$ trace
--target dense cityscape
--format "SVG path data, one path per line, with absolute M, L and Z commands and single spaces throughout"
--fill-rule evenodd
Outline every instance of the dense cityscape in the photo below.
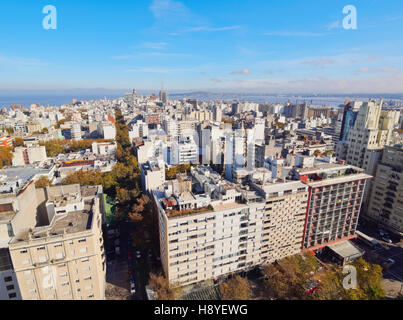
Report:
M 170 99 L 167 90 L 147 96 L 139 95 L 135 89 L 121 98 L 84 101 L 73 99 L 72 103 L 60 106 L 33 104 L 28 108 L 16 104 L 1 110 L 1 224 L 1 299 L 44 300 L 164 300 L 377 299 L 401 297 L 403 274 L 402 166 L 403 113 L 399 106 L 382 105 L 384 100 L 348 101 L 336 108 L 313 106 L 307 103 L 261 103 L 224 100 Z M 343 267 L 350 264 L 358 269 L 358 287 L 350 290 L 343 287 Z
M 283 317 L 296 311 L 322 316 L 334 309 L 352 317 L 362 317 L 365 311 L 391 312 L 391 305 L 401 308 L 403 297 L 403 62 L 403 1 L 396 0 L 318 1 L 233 0 L 51 1 L 0 1 L 0 300 L 15 317 L 24 311 L 30 317 L 38 312 L 49 314 L 53 306 L 66 317 L 109 317 L 141 317 L 161 319 L 236 319 L 270 317 L 278 310 Z

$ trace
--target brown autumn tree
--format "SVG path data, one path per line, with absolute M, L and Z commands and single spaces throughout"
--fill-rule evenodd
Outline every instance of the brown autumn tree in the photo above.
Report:
M 162 274 L 158 274 L 150 273 L 149 278 L 150 276 L 149 284 L 150 288 L 155 292 L 157 301 L 158 300 L 177 300 L 181 297 L 182 293 L 182 289 L 180 287 L 176 287 L 169 284 L 169 282 Z
M 220 285 L 220 291 L 224 300 L 249 300 L 251 297 L 252 291 L 248 280 L 239 276 L 235 276 L 235 277 L 225 282 Z
M 16 137 L 13 142 L 14 147 L 17 147 L 24 146 L 24 139 L 22 138 Z
M 45 176 L 43 176 L 39 178 L 35 183 L 35 187 L 38 189 L 46 188 L 47 186 L 51 186 L 52 184 L 50 180 Z
M 140 198 L 138 198 L 136 202 L 137 203 L 132 206 L 132 210 L 129 214 L 129 218 L 134 222 L 140 222 L 144 220 L 144 214 L 150 201 L 149 197 L 143 194 Z
M 10 149 L 1 148 L 0 151 L 0 169 L 1 169 L 6 166 L 10 166 L 12 163 L 13 155 Z

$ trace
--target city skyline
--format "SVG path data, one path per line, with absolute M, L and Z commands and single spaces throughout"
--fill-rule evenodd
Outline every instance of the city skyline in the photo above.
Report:
M 118 90 L 135 87 L 141 90 L 154 90 L 163 81 L 168 91 L 196 91 L 268 93 L 386 93 L 400 93 L 403 85 L 403 60 L 397 53 L 403 46 L 403 41 L 399 40 L 403 24 L 403 17 L 397 14 L 403 6 L 399 1 L 388 1 L 387 5 L 379 1 L 356 1 L 352 4 L 357 8 L 358 30 L 344 30 L 343 25 L 343 8 L 351 3 L 340 1 L 324 4 L 318 1 L 273 3 L 268 1 L 239 1 L 235 6 L 229 1 L 199 3 L 194 1 L 157 0 L 130 3 L 122 2 L 109 3 L 105 1 L 72 3 L 54 1 L 50 4 L 57 8 L 57 30 L 45 30 L 41 23 L 46 15 L 41 12 L 46 2 L 33 3 L 21 0 L 0 5 L 0 28 L 3 32 L 0 53 L 0 93 L 19 92 L 26 90 L 54 92 L 79 88 L 85 91 L 95 88 Z

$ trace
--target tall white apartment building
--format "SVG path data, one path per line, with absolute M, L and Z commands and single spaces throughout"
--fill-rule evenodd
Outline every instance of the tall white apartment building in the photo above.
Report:
M 390 143 L 394 127 L 395 117 L 395 111 L 383 111 L 382 108 L 383 101 L 381 100 L 379 104 L 374 101 L 371 101 L 363 103 L 358 112 L 357 118 L 354 125 L 349 132 L 347 142 L 348 149 L 346 158 L 346 162 L 351 165 L 365 169 L 368 174 L 375 175 L 376 165 L 380 158 L 383 147 Z
M 163 160 L 155 161 L 149 161 L 141 165 L 141 175 L 143 190 L 145 192 L 151 193 L 152 190 L 157 188 L 165 183 L 165 164 Z
M 77 141 L 82 139 L 81 124 L 79 123 L 73 123 L 71 126 L 71 139 Z
M 171 165 L 191 163 L 198 163 L 199 157 L 199 149 L 193 138 L 189 136 L 185 138 L 181 138 L 173 142 L 171 148 L 171 152 L 170 156 L 171 160 L 170 163 Z
M 114 140 L 116 137 L 116 127 L 111 122 L 107 121 L 103 121 L 98 123 L 98 129 L 97 127 L 98 134 L 107 140 Z
M 132 129 L 129 133 L 130 138 L 132 139 L 137 138 L 144 138 L 148 136 L 149 132 L 148 128 L 148 124 L 142 121 L 143 120 L 138 120 L 134 125 L 133 123 Z
M 36 215 L 32 213 L 36 208 L 38 204 L 37 202 L 35 186 L 34 182 L 24 182 L 20 180 L 14 188 L 4 188 L 0 194 L 0 300 L 21 300 L 21 294 L 16 273 L 14 269 L 10 254 L 9 245 L 15 235 L 28 228 L 36 224 Z
M 396 145 L 394 146 L 386 146 L 384 150 L 382 159 L 377 168 L 377 172 L 373 182 L 373 186 L 370 199 L 370 204 L 368 210 L 368 217 L 372 220 L 380 224 L 386 229 L 400 236 L 403 236 L 403 145 Z
M 206 180 L 199 182 L 207 189 L 211 189 L 208 193 L 197 195 L 190 191 L 183 192 L 179 194 L 172 194 L 169 189 L 153 190 L 153 196 L 159 218 L 161 258 L 165 274 L 171 283 L 190 284 L 217 278 L 230 273 L 236 272 L 260 263 L 260 256 L 255 253 L 260 248 L 261 236 L 261 225 L 264 212 L 264 202 L 257 202 L 249 205 L 241 202 L 242 193 L 233 185 L 226 181 L 220 181 L 218 174 L 211 172 L 206 167 L 199 167 L 197 171 L 200 179 Z
M 104 300 L 105 296 L 106 276 L 106 269 L 102 230 L 102 214 L 104 210 L 102 187 L 100 186 L 81 188 L 77 185 L 59 186 L 38 190 L 36 196 L 39 203 L 43 203 L 43 214 L 47 216 L 49 222 L 37 228 L 33 223 L 30 228 L 21 229 L 14 235 L 9 244 L 10 256 L 21 294 L 22 300 Z M 36 216 L 36 206 L 31 206 L 32 216 Z
M 170 282 L 186 285 L 213 279 L 217 280 L 225 276 L 253 268 L 258 265 L 274 261 L 301 251 L 308 195 L 307 186 L 298 181 L 284 182 L 271 180 L 270 174 L 264 169 L 256 170 L 250 178 L 250 186 L 232 183 L 224 179 L 208 167 L 200 166 L 191 170 L 193 185 L 175 192 L 168 183 L 153 191 L 153 198 L 159 221 L 161 257 L 164 271 Z

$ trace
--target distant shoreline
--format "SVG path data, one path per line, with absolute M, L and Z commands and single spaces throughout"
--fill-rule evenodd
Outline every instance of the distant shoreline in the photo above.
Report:
M 314 106 L 320 106 L 324 105 L 334 108 L 344 104 L 345 100 L 350 100 L 367 101 L 370 97 L 369 95 L 337 95 L 313 95 L 283 94 L 279 95 L 269 94 L 225 93 L 201 92 L 190 92 L 188 93 L 173 93 L 169 95 L 173 99 L 184 99 L 182 98 L 197 99 L 202 101 L 211 100 L 229 100 L 245 102 L 266 103 L 285 103 L 289 101 L 292 103 L 307 103 Z M 110 99 L 123 98 L 124 94 L 101 94 L 77 95 L 69 94 L 59 95 L 51 94 L 47 95 L 43 94 L 37 95 L 14 95 L 4 96 L 0 95 L 0 108 L 4 107 L 9 108 L 11 104 L 19 104 L 27 108 L 34 104 L 38 103 L 44 106 L 55 106 L 59 107 L 68 104 L 72 104 L 72 100 L 76 99 L 79 101 L 100 100 L 105 98 Z M 399 95 L 386 95 L 383 96 L 378 94 L 371 97 L 375 99 L 383 98 L 386 103 L 393 101 L 403 107 L 403 96 Z M 139 95 L 143 94 L 139 91 Z

